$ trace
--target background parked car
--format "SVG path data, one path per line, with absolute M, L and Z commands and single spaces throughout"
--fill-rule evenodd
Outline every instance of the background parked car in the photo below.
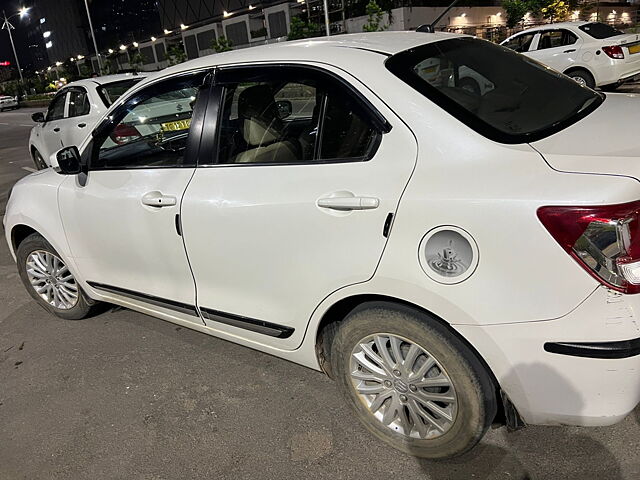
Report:
M 0 96 L 0 111 L 4 111 L 6 109 L 15 109 L 19 108 L 19 106 L 18 97 L 8 96 Z
M 51 102 L 46 113 L 38 112 L 33 114 L 32 118 L 37 124 L 31 131 L 29 142 L 29 150 L 37 169 L 41 169 L 49 167 L 49 157 L 63 146 L 79 144 L 112 103 L 130 88 L 146 77 L 136 74 L 117 74 L 72 82 L 58 92 Z
M 569 76 L 581 84 L 592 88 L 613 89 L 640 74 L 640 34 L 627 34 L 603 23 L 593 22 L 568 22 L 545 25 L 525 30 L 510 37 L 500 44 L 535 59 Z

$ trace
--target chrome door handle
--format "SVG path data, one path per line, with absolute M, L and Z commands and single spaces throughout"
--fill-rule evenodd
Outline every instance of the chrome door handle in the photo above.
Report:
M 165 195 L 158 191 L 153 191 L 145 194 L 142 198 L 142 202 L 144 205 L 161 208 L 162 207 L 174 206 L 177 204 L 177 200 L 175 196 Z
M 321 198 L 317 200 L 317 205 L 322 208 L 345 211 L 376 209 L 379 205 L 379 198 L 367 197 L 346 196 L 344 197 L 331 197 Z

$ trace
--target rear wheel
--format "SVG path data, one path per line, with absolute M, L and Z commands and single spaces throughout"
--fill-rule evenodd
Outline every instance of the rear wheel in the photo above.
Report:
M 91 307 L 90 302 L 76 281 L 65 262 L 55 250 L 41 235 L 34 233 L 21 242 L 17 249 L 16 254 L 19 274 L 22 281 L 31 296 L 47 311 L 61 318 L 74 320 L 84 318 L 89 314 Z
M 355 309 L 340 326 L 332 343 L 331 354 L 332 369 L 342 393 L 358 417 L 375 436 L 397 449 L 412 455 L 428 458 L 443 458 L 457 456 L 471 449 L 482 438 L 495 416 L 497 406 L 493 382 L 484 367 L 464 343 L 452 334 L 434 318 L 406 307 L 382 302 L 372 302 Z
M 581 85 L 591 88 L 595 88 L 595 80 L 593 76 L 587 71 L 583 69 L 577 69 L 565 74 Z

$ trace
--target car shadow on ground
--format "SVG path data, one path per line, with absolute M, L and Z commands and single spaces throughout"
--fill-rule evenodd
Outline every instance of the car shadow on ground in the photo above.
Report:
M 593 478 L 617 480 L 623 478 L 617 459 L 602 443 L 588 436 L 590 429 L 586 428 L 560 426 L 556 427 L 531 426 L 515 432 L 507 432 L 506 427 L 490 431 L 483 442 L 467 454 L 448 460 L 437 461 L 419 460 L 420 466 L 430 480 L 448 479 L 452 478 L 482 480 L 505 478 L 516 480 L 531 480 L 555 478 L 566 480 L 580 480 Z M 563 402 L 571 412 L 580 412 L 584 406 L 582 396 L 571 386 L 571 382 L 556 371 L 542 364 L 530 364 L 518 367 L 518 377 L 533 383 L 536 387 Z M 503 380 L 504 385 L 510 382 L 517 373 L 513 372 Z M 640 423 L 640 410 L 636 409 L 633 414 Z

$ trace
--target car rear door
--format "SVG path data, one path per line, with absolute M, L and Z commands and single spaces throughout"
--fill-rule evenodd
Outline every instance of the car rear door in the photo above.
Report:
M 336 69 L 281 65 L 222 68 L 216 75 L 217 88 L 210 104 L 221 106 L 208 114 L 197 170 L 186 191 L 181 212 L 185 244 L 197 287 L 198 305 L 208 326 L 228 336 L 290 350 L 299 346 L 312 312 L 327 295 L 346 286 L 371 279 L 384 249 L 393 215 L 416 162 L 417 144 L 412 132 L 376 97 L 352 77 Z
M 569 68 L 577 64 L 580 58 L 579 54 L 582 44 L 582 40 L 574 33 L 566 29 L 549 29 L 540 32 L 537 44 L 534 50 L 528 52 L 528 56 L 535 59 L 560 72 L 564 72 Z

